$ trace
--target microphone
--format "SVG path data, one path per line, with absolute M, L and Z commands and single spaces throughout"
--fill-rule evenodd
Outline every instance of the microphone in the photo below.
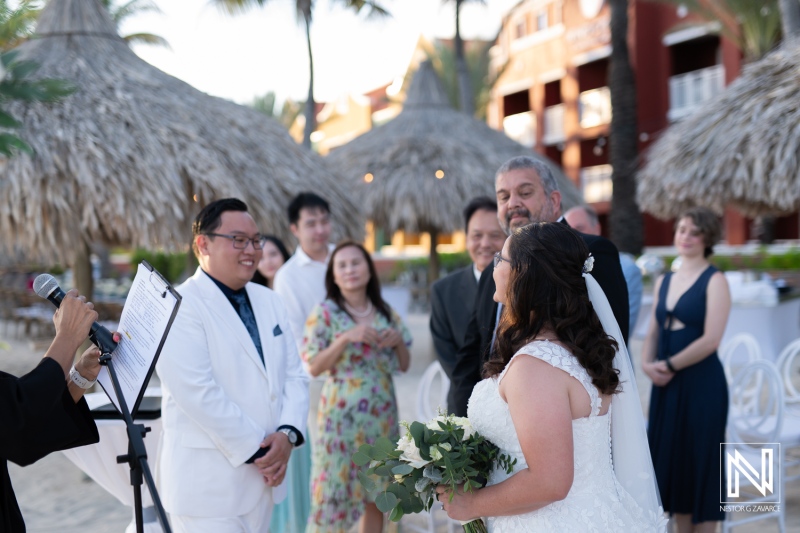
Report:
M 50 301 L 58 309 L 65 295 L 64 291 L 59 287 L 55 278 L 49 274 L 41 274 L 35 278 L 33 285 L 34 292 L 39 296 Z M 102 353 L 112 353 L 118 344 L 113 339 L 113 335 L 109 330 L 96 322 L 91 325 L 89 340 L 100 349 Z

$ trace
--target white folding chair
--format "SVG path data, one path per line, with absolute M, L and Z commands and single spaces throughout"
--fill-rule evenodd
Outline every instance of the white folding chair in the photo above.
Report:
M 726 457 L 721 458 L 721 466 L 726 469 L 726 479 L 734 473 L 728 469 L 728 453 L 735 457 L 737 453 L 751 465 L 761 465 L 763 444 L 772 443 L 781 443 L 780 451 L 774 459 L 778 472 L 778 482 L 773 485 L 773 492 L 762 495 L 758 492 L 752 492 L 755 487 L 749 478 L 739 474 L 740 501 L 751 503 L 781 501 L 774 511 L 762 512 L 752 512 L 741 518 L 734 518 L 734 513 L 728 513 L 722 528 L 723 533 L 727 533 L 734 527 L 766 518 L 777 517 L 780 533 L 785 533 L 785 500 L 785 484 L 786 470 L 784 432 L 784 395 L 780 377 L 773 363 L 761 359 L 748 364 L 737 373 L 730 388 L 730 407 L 727 431 Z M 727 500 L 727 486 L 722 495 Z
M 438 361 L 433 361 L 423 374 L 417 387 L 417 416 L 419 421 L 426 422 L 437 416 L 440 410 L 444 412 L 447 408 L 447 397 L 450 385 L 449 379 Z M 413 523 L 404 523 L 402 528 L 423 533 L 435 533 L 438 526 L 446 523 L 448 533 L 453 533 L 454 523 L 443 512 L 438 504 L 434 503 L 430 512 L 423 512 L 419 515 L 427 522 L 424 528 Z M 437 392 L 434 385 L 438 378 L 440 382 L 438 392 L 433 403 L 431 396 L 433 392 Z M 444 520 L 437 520 L 437 515 L 443 516 Z
M 783 382 L 787 412 L 795 416 L 800 416 L 800 383 L 800 358 L 797 357 L 800 352 L 800 339 L 796 339 L 787 345 L 782 351 L 778 358 L 776 365 Z
M 738 333 L 722 346 L 719 351 L 719 357 L 722 363 L 728 382 L 732 382 L 739 370 L 751 362 L 762 359 L 762 355 L 761 350 L 755 337 L 749 333 Z
M 449 390 L 450 382 L 442 367 L 438 361 L 433 361 L 425 371 L 422 376 L 418 385 L 417 392 L 417 415 L 420 422 L 427 422 L 439 414 L 439 410 L 446 411 L 447 407 L 447 397 Z M 438 377 L 440 381 L 436 403 L 432 406 L 431 395 Z
M 776 366 L 782 381 L 785 400 L 784 433 L 797 436 L 795 445 L 788 446 L 785 452 L 787 464 L 787 468 L 798 469 L 791 475 L 787 475 L 785 482 L 800 480 L 800 359 L 800 339 L 796 339 L 787 345 L 782 351 L 778 358 Z

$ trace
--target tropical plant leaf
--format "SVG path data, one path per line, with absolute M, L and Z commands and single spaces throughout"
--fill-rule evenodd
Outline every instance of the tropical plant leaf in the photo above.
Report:
M 1 110 L 0 111 L 0 127 L 9 128 L 16 128 L 20 126 L 20 123 L 9 114 Z

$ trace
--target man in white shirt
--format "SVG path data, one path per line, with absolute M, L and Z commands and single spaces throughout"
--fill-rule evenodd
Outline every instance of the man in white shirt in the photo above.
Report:
M 275 274 L 274 289 L 282 298 L 286 307 L 295 341 L 301 346 L 306 319 L 315 305 L 324 301 L 326 295 L 325 278 L 329 256 L 334 246 L 329 243 L 331 232 L 330 211 L 328 202 L 312 192 L 303 192 L 296 196 L 289 205 L 288 210 L 291 231 L 298 240 L 298 246 L 293 256 Z
M 331 232 L 330 211 L 328 202 L 312 192 L 302 192 L 294 198 L 288 208 L 288 213 L 291 231 L 299 242 L 294 254 L 276 273 L 273 284 L 275 292 L 283 299 L 287 311 L 290 326 L 299 351 L 301 351 L 305 323 L 313 307 L 326 299 L 325 277 L 329 257 L 335 245 L 329 243 Z M 304 532 L 310 511 L 310 494 L 311 446 L 305 446 L 291 457 L 287 470 L 287 479 L 289 486 L 289 497 L 276 508 L 272 529 L 287 532 Z M 321 381 L 312 381 L 309 391 L 310 405 L 309 420 L 315 420 L 321 388 Z M 316 438 L 315 423 L 309 426 L 309 439 L 312 443 Z

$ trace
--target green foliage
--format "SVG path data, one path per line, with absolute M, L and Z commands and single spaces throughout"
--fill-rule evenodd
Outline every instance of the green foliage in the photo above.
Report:
M 269 91 L 265 95 L 254 98 L 250 105 L 254 109 L 272 118 L 276 119 L 288 129 L 289 129 L 304 107 L 304 103 L 295 102 L 290 99 L 286 99 L 283 104 L 279 113 L 276 113 L 276 96 L 273 91 Z
M 167 253 L 156 251 L 157 252 L 141 249 L 137 249 L 131 254 L 132 278 L 137 270 L 137 265 L 144 259 L 172 283 L 178 282 L 180 278 L 187 266 L 187 253 Z
M 734 42 L 743 53 L 746 60 L 751 61 L 759 59 L 776 46 L 781 38 L 781 16 L 777 0 L 718 0 L 714 1 L 702 0 L 649 0 L 657 2 L 671 4 L 676 6 L 683 5 L 689 10 L 710 21 L 720 21 L 723 34 Z
M 162 14 L 162 10 L 151 0 L 129 0 L 119 3 L 118 0 L 99 0 L 101 4 L 105 7 L 116 27 L 119 29 L 125 21 L 139 14 L 150 12 Z M 122 38 L 129 44 L 146 44 L 170 48 L 168 41 L 162 37 L 151 33 L 140 32 L 138 33 L 123 35 Z
M 416 422 L 404 424 L 406 432 L 403 438 L 396 444 L 384 437 L 377 439 L 374 444 L 363 444 L 352 457 L 353 463 L 362 468 L 358 473 L 359 479 L 366 490 L 373 495 L 376 505 L 381 512 L 388 513 L 391 521 L 399 521 L 402 516 L 429 510 L 435 501 L 436 487 L 440 485 L 448 485 L 452 496 L 456 490 L 471 491 L 482 487 L 495 466 L 511 473 L 516 462 L 508 456 L 501 454 L 496 446 L 472 430 L 467 419 L 441 415 L 427 424 Z M 474 523 L 467 531 L 482 531 L 483 524 Z M 377 484 L 375 478 L 388 477 L 388 484 Z
M 723 272 L 741 270 L 763 271 L 786 270 L 800 270 L 800 248 L 793 247 L 782 253 L 770 254 L 765 247 L 761 247 L 755 254 L 712 255 L 709 259 L 710 263 Z M 665 268 L 669 269 L 676 256 L 663 256 Z
M 710 262 L 722 271 L 739 270 L 768 271 L 771 270 L 800 270 L 800 248 L 792 248 L 781 254 L 769 254 L 765 248 L 761 248 L 757 253 L 748 255 L 743 254 L 725 255 L 715 255 L 710 258 Z M 665 264 L 670 265 L 669 259 L 665 257 Z
M 473 105 L 476 112 L 476 118 L 485 119 L 491 86 L 489 79 L 489 49 L 491 45 L 487 43 L 487 45 L 465 46 L 465 59 L 474 97 Z M 451 104 L 454 108 L 459 109 L 459 89 L 455 51 L 452 45 L 446 45 L 439 40 L 434 46 L 434 50 L 428 53 L 428 57 L 432 62 L 434 68 L 442 82 Z
M 0 51 L 7 51 L 17 46 L 29 38 L 32 33 L 35 22 L 41 10 L 40 3 L 36 0 L 22 0 L 18 2 L 15 8 L 10 7 L 8 0 L 0 0 Z
M 395 262 L 389 275 L 389 281 L 397 280 L 402 273 L 410 270 L 424 272 L 428 271 L 429 257 L 422 257 L 420 258 L 402 260 Z M 447 274 L 472 263 L 468 253 L 466 252 L 448 253 L 439 254 L 440 268 Z
M 15 100 L 31 102 L 36 101 L 50 103 L 59 101 L 76 90 L 75 86 L 63 80 L 53 79 L 30 79 L 39 67 L 37 63 L 26 60 L 17 60 L 18 52 L 14 51 L 0 53 L 0 72 L 3 76 L 0 82 L 0 154 L 6 157 L 11 157 L 19 152 L 32 153 L 32 148 L 23 140 L 11 131 L 21 126 L 18 120 L 3 109 L 7 103 Z

